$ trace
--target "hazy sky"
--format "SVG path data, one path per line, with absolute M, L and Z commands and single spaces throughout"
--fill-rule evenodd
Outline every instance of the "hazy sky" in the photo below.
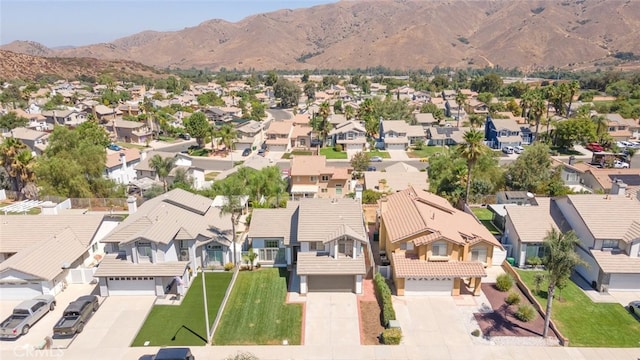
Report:
M 27 40 L 39 42 L 49 47 L 65 46 L 69 45 L 76 46 L 110 41 L 146 30 L 169 31 L 195 26 L 206 20 L 219 19 L 235 22 L 254 14 L 282 9 L 293 9 L 335 2 L 336 0 L 159 0 L 113 0 L 109 1 L 91 0 L 0 0 L 0 44 L 5 44 L 17 40 Z

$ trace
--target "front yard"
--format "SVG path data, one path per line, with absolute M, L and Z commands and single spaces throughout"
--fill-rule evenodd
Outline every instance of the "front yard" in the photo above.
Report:
M 435 154 L 439 153 L 441 154 L 446 152 L 449 150 L 445 147 L 439 146 L 429 146 L 425 145 L 419 150 L 415 150 L 415 149 L 407 152 L 409 157 L 412 158 L 427 158 Z
M 312 151 L 300 150 L 294 150 L 289 153 L 285 153 L 282 157 L 282 159 L 290 159 L 294 156 L 298 155 L 303 156 L 308 156 L 313 155 L 313 152 Z
M 383 151 L 376 149 L 368 152 L 366 153 L 370 156 L 369 157 L 379 156 L 378 157 L 385 159 L 389 159 L 390 157 L 390 155 L 388 151 Z
M 640 347 L 640 322 L 621 305 L 612 303 L 593 303 L 574 282 L 570 281 L 562 291 L 556 288 L 552 311 L 552 318 L 563 335 L 568 338 L 570 346 L 607 347 Z M 535 274 L 542 271 L 528 271 L 518 270 L 519 274 L 527 286 L 532 291 L 539 302 L 545 308 L 547 299 L 546 282 L 542 284 L 540 293 L 536 293 L 533 279 Z
M 286 304 L 287 282 L 288 273 L 286 269 L 270 268 L 264 268 L 251 271 L 244 271 L 239 274 L 212 342 L 216 345 L 254 345 L 282 344 L 285 339 L 292 345 L 297 345 L 301 343 L 302 320 L 302 304 Z
M 147 340 L 150 346 L 194 346 L 206 344 L 206 328 L 204 318 L 204 307 L 202 283 L 202 276 L 198 275 L 194 280 L 185 297 L 180 305 L 155 305 L 150 312 L 131 346 L 143 346 Z M 206 273 L 207 298 L 209 317 L 209 321 L 213 323 L 232 277 L 232 272 Z
M 347 159 L 347 153 L 343 151 L 341 152 L 334 150 L 334 148 L 330 147 L 325 147 L 320 149 L 320 155 L 324 155 L 327 159 L 331 160 L 332 159 Z

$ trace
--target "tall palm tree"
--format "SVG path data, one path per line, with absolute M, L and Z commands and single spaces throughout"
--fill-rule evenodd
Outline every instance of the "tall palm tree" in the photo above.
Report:
M 590 119 L 595 123 L 596 127 L 596 134 L 597 134 L 599 138 L 599 142 L 602 142 L 602 135 L 607 132 L 606 131 L 608 124 L 608 120 L 602 115 L 597 115 L 599 116 L 594 116 Z
M 568 119 L 571 113 L 571 107 L 574 95 L 580 90 L 580 85 L 578 81 L 574 80 L 568 85 L 568 102 L 569 100 L 567 111 L 567 117 Z
M 19 180 L 16 176 L 11 174 L 16 174 L 16 170 L 14 168 L 17 163 L 16 159 L 21 152 L 27 150 L 27 146 L 18 139 L 11 137 L 5 139 L 3 143 L 0 146 L 0 158 L 3 166 L 8 174 L 9 174 L 13 190 L 20 191 L 19 186 L 20 188 Z
M 543 337 L 547 336 L 551 316 L 554 293 L 557 285 L 567 281 L 576 265 L 587 265 L 574 250 L 579 243 L 578 237 L 573 230 L 563 234 L 554 228 L 548 231 L 544 241 L 545 252 L 544 263 L 547 272 L 548 286 L 547 300 L 543 333 Z
M 345 116 L 347 120 L 351 120 L 355 116 L 355 112 L 354 108 L 350 105 L 346 105 L 345 108 Z
M 30 199 L 33 199 L 37 197 L 37 188 L 35 185 L 36 177 L 34 168 L 36 160 L 32 153 L 29 149 L 24 149 L 17 154 L 11 167 L 12 171 L 8 173 L 10 176 L 15 178 L 18 185 L 17 190 L 21 195 L 20 197 L 24 196 Z
M 637 152 L 638 152 L 638 148 L 627 148 L 626 150 L 628 157 L 628 162 L 630 167 L 631 167 L 631 163 L 632 159 Z
M 156 173 L 160 179 L 163 183 L 164 192 L 167 192 L 168 186 L 166 179 L 169 174 L 175 165 L 175 158 L 169 158 L 171 157 L 164 158 L 159 155 L 154 155 L 150 160 L 151 167 Z
M 460 91 L 458 91 L 455 96 L 455 100 L 458 105 L 457 120 L 457 127 L 461 126 L 460 125 L 460 112 L 462 107 L 466 105 L 467 95 L 463 93 Z
M 217 131 L 216 135 L 221 143 L 224 144 L 227 152 L 232 151 L 235 141 L 237 138 L 237 130 L 230 125 L 226 124 L 221 126 L 219 130 Z
M 535 133 L 535 137 L 534 141 L 538 141 L 539 128 L 541 119 L 544 113 L 545 101 L 541 94 L 536 94 L 533 98 L 531 105 L 531 112 L 534 117 L 536 126 Z
M 531 105 L 533 101 L 533 93 L 530 89 L 522 95 L 520 103 L 520 107 L 522 108 L 522 114 L 521 116 L 526 118 L 528 121 L 528 116 Z
M 321 135 L 323 139 L 323 145 L 326 141 L 326 138 L 328 131 L 324 131 L 328 128 L 327 124 L 328 122 L 328 118 L 330 114 L 330 105 L 328 101 L 324 101 L 320 106 L 319 110 L 319 114 L 322 119 L 322 126 L 320 127 L 321 131 Z
M 472 129 L 464 133 L 463 137 L 466 142 L 459 146 L 457 151 L 467 161 L 467 179 L 465 195 L 465 202 L 468 203 L 469 199 L 471 180 L 472 170 L 479 158 L 489 150 L 483 142 L 484 138 L 483 133 L 475 129 Z
M 243 208 L 241 203 L 241 199 L 245 194 L 244 192 L 246 188 L 246 181 L 242 181 L 240 176 L 234 176 L 226 179 L 221 185 L 221 194 L 226 200 L 222 207 L 220 209 L 220 217 L 227 214 L 231 215 L 231 223 L 232 227 L 231 242 L 233 258 L 233 261 L 236 265 L 238 260 L 236 253 L 236 226 L 242 213 Z

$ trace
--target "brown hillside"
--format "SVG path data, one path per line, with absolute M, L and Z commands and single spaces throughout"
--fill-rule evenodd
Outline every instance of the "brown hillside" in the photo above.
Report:
M 94 58 L 73 58 L 51 57 L 42 57 L 22 54 L 4 50 L 0 50 L 0 78 L 7 79 L 13 79 L 17 78 L 26 79 L 35 79 L 43 75 L 55 75 L 65 78 L 74 78 L 79 75 L 96 76 L 105 73 L 140 75 L 147 77 L 158 77 L 162 74 L 156 70 L 148 66 L 130 61 L 120 60 L 116 61 L 98 60 Z
M 430 68 L 436 65 L 458 67 L 496 65 L 529 69 L 545 66 L 586 68 L 596 64 L 614 64 L 611 55 L 619 51 L 640 52 L 640 1 L 596 0 L 517 1 L 507 0 L 461 0 L 399 1 L 348 1 L 294 10 L 284 10 L 252 16 L 235 23 L 218 20 L 207 21 L 197 26 L 174 32 L 144 32 L 117 40 L 112 43 L 49 51 L 33 46 L 13 44 L 15 52 L 43 51 L 43 55 L 131 60 L 158 67 L 192 67 L 217 69 L 221 67 L 244 69 L 362 68 L 381 65 L 391 68 Z

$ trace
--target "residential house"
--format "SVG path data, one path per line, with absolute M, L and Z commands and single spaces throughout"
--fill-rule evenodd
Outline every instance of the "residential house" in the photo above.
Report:
M 625 119 L 620 115 L 616 113 L 610 113 L 605 115 L 607 122 L 607 132 L 614 140 L 619 141 L 625 141 L 630 139 L 633 135 L 630 129 L 637 125 L 637 121 L 633 119 Z
M 453 146 L 465 143 L 464 137 L 464 133 L 470 129 L 465 127 L 443 126 L 445 127 L 431 127 L 426 130 L 427 132 L 427 145 L 432 146 Z
M 331 146 L 341 145 L 345 151 L 347 150 L 362 151 L 365 147 L 367 142 L 366 131 L 364 127 L 358 122 L 352 120 L 343 122 L 338 125 L 328 133 L 330 147 Z
M 38 155 L 41 155 L 47 147 L 50 134 L 45 132 L 34 130 L 27 128 L 22 127 L 18 127 L 11 130 L 11 137 L 19 140 L 29 147 L 31 151 Z
M 325 156 L 302 156 L 298 155 L 291 159 L 291 164 L 290 177 L 291 181 L 290 188 L 290 193 L 293 199 L 308 198 L 343 198 L 349 191 L 348 187 L 351 176 L 352 168 L 332 167 L 327 166 Z
M 312 128 L 308 125 L 298 125 L 294 124 L 293 129 L 290 140 L 291 140 L 291 148 L 306 148 L 310 147 L 311 143 Z
M 371 252 L 364 222 L 361 203 L 355 199 L 315 199 L 289 201 L 286 209 L 254 209 L 251 226 L 247 239 L 258 254 L 258 263 L 269 266 L 295 266 L 296 275 L 299 276 L 300 293 L 305 294 L 309 292 L 349 292 L 362 293 L 363 278 L 369 270 L 365 253 Z
M 100 104 L 93 107 L 92 112 L 95 118 L 102 123 L 105 123 L 113 120 L 122 113 L 116 108 L 111 108 L 101 104 Z
M 119 223 L 119 219 L 97 214 L 69 215 L 65 214 L 55 215 L 0 215 L 1 228 L 0 235 L 0 300 L 19 300 L 30 299 L 38 295 L 47 294 L 55 295 L 62 291 L 65 283 L 88 283 L 92 281 L 97 261 L 103 253 L 100 240 Z
M 21 109 L 11 110 L 18 116 L 27 119 L 29 123 L 25 127 L 33 130 L 40 131 L 45 131 L 51 129 L 48 125 L 44 116 L 40 113 L 30 113 L 25 111 Z M 2 130 L 8 130 L 7 128 Z
M 581 276 L 598 291 L 640 291 L 640 216 L 640 202 L 624 195 L 612 194 L 593 194 L 589 195 L 567 195 L 554 200 L 567 222 L 576 233 L 580 242 L 576 249 L 577 253 L 589 265 L 576 267 L 576 272 Z
M 269 151 L 276 151 L 285 152 L 290 149 L 291 142 L 290 138 L 293 131 L 293 123 L 286 121 L 270 121 L 269 127 L 266 131 L 266 144 Z
M 474 98 L 473 98 L 468 101 L 468 104 L 469 108 L 473 110 L 472 113 L 485 115 L 489 114 L 489 106 L 486 104 Z
M 122 104 L 120 104 L 117 108 L 123 116 L 137 116 L 142 113 L 142 109 L 139 107 L 138 103 L 134 103 L 129 102 Z
M 237 139 L 234 144 L 236 150 L 243 150 L 248 148 L 251 149 L 259 147 L 264 141 L 264 130 L 262 122 L 258 122 L 254 120 L 251 120 L 236 129 L 237 133 Z
M 337 128 L 338 126 L 347 122 L 346 116 L 343 114 L 330 114 L 327 120 L 331 125 L 333 128 Z
M 242 116 L 242 109 L 235 107 L 227 107 L 213 106 L 203 110 L 207 118 L 219 125 L 225 123 L 227 123 L 233 120 Z
M 528 192 L 522 191 L 500 191 L 496 193 L 496 204 L 505 204 L 528 205 L 536 205 L 536 199 L 534 194 Z
M 107 150 L 106 164 L 105 169 L 105 176 L 117 183 L 127 185 L 132 181 L 137 179 L 137 174 L 135 167 L 140 163 L 141 159 L 140 151 L 135 148 L 130 148 L 118 151 Z
M 531 143 L 533 140 L 533 134 L 530 130 L 528 125 L 523 125 L 519 124 L 513 119 L 494 119 L 487 115 L 485 126 L 485 140 L 487 141 L 487 145 L 495 149 L 501 149 L 506 146 L 511 146 L 513 147 Z
M 528 264 L 528 260 L 534 258 L 543 259 L 545 255 L 545 251 L 544 240 L 550 230 L 554 229 L 563 233 L 572 230 L 560 211 L 554 199 L 548 198 L 537 198 L 537 206 L 505 206 L 506 215 L 502 241 L 505 247 L 508 248 L 508 256 L 514 257 L 516 266 L 522 267 Z
M 213 207 L 211 199 L 179 189 L 175 189 L 169 192 L 148 200 L 138 208 L 130 203 L 130 215 L 104 238 L 106 254 L 94 276 L 99 278 L 100 296 L 127 295 L 150 295 L 163 296 L 167 294 L 184 295 L 191 280 L 191 274 L 200 268 L 222 268 L 223 264 L 236 260 L 239 255 L 231 245 L 233 237 L 230 214 L 221 214 L 220 209 Z
M 140 154 L 140 161 L 134 168 L 136 171 L 136 179 L 149 178 L 154 180 L 158 180 L 157 175 L 155 171 L 151 166 L 150 161 L 155 155 L 159 155 L 163 158 L 173 158 L 177 155 L 175 153 L 158 151 L 150 150 L 152 151 L 142 151 Z
M 429 187 L 427 171 L 420 171 L 414 167 L 400 162 L 386 168 L 384 172 L 378 171 L 368 171 L 364 172 L 364 188 L 383 193 L 400 191 L 413 186 L 417 188 L 427 190 Z
M 154 168 L 151 166 L 150 161 L 156 154 L 163 158 L 175 158 L 175 166 L 171 171 L 165 180 L 169 186 L 173 183 L 178 172 L 182 171 L 188 180 L 190 180 L 194 189 L 202 190 L 209 187 L 211 183 L 205 180 L 205 171 L 210 167 L 203 163 L 214 159 L 201 159 L 197 157 L 192 157 L 186 154 L 157 151 L 140 152 L 140 160 L 138 164 L 134 166 L 136 177 L 135 179 L 140 180 L 146 178 L 153 180 L 160 185 L 161 180 L 158 176 Z
M 119 118 L 108 122 L 105 126 L 106 129 L 113 134 L 114 138 L 118 141 L 123 141 L 128 143 L 143 144 L 153 139 L 153 133 L 149 126 L 146 122 L 128 121 Z
M 385 251 L 391 262 L 393 280 L 399 296 L 430 295 L 460 295 L 462 287 L 469 286 L 475 295 L 479 295 L 481 290 L 481 278 L 488 276 L 484 268 L 494 265 L 499 265 L 504 259 L 503 247 L 491 233 L 471 215 L 454 208 L 446 199 L 413 187 L 409 188 L 382 198 L 380 202 L 380 221 L 379 225 L 380 243 L 380 250 Z
M 436 119 L 435 119 L 432 113 L 414 113 L 414 117 L 416 121 L 416 124 L 422 126 L 425 131 L 430 127 L 437 125 L 440 122 Z
M 415 144 L 419 140 L 426 142 L 426 135 L 422 126 L 418 125 L 412 125 L 402 120 L 383 121 L 384 133 L 384 137 L 385 149 L 390 150 L 405 150 L 410 146 Z
M 566 177 L 568 170 L 573 170 L 576 176 L 580 178 L 579 182 L 582 186 L 587 188 L 591 192 L 596 192 L 609 193 L 613 192 L 617 193 L 620 187 L 616 185 L 617 181 L 622 181 L 625 185 L 623 190 L 631 196 L 640 192 L 640 169 L 636 168 L 602 168 L 592 165 L 584 163 L 575 163 L 572 165 L 567 164 L 563 166 L 567 170 L 561 174 Z
M 56 109 L 58 110 L 46 110 L 41 113 L 45 118 L 47 123 L 49 124 L 49 128 L 53 128 L 53 126 L 58 125 L 73 127 L 77 126 L 87 120 L 86 113 L 74 109 L 70 109 L 64 110 Z

